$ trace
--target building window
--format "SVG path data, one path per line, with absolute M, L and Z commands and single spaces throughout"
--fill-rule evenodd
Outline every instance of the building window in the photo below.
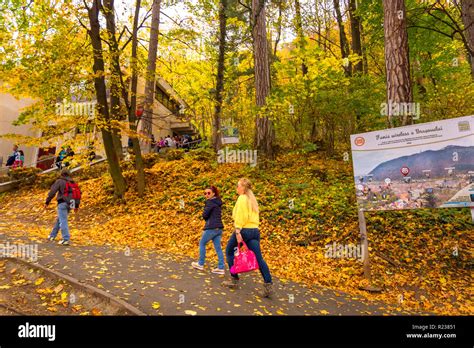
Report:
M 170 98 L 170 96 L 165 92 L 157 85 L 155 87 L 155 98 L 164 106 L 173 113 L 177 114 L 179 110 L 179 106 L 178 103 Z

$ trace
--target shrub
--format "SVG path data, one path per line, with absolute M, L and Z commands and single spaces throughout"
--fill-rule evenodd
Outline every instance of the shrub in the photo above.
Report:
M 168 150 L 165 155 L 165 158 L 168 160 L 179 160 L 183 158 L 185 153 L 186 152 L 182 149 L 168 149 Z
M 32 167 L 18 167 L 20 168 L 11 169 L 8 174 L 10 178 L 12 181 L 17 180 L 26 180 L 29 182 L 33 182 L 35 181 L 38 174 L 38 173 L 42 171 L 40 168 Z
M 214 160 L 218 157 L 217 156 L 214 150 L 210 148 L 198 148 L 194 150 L 191 150 L 188 154 L 189 158 L 193 160 L 202 161 L 209 161 Z
M 156 153 L 147 153 L 149 154 L 144 154 L 143 157 L 144 167 L 147 168 L 151 168 L 160 160 L 160 156 Z
M 59 173 L 58 171 L 54 171 L 47 174 L 43 174 L 39 176 L 38 177 L 36 181 L 36 185 L 43 189 L 49 189 L 53 184 L 59 177 Z

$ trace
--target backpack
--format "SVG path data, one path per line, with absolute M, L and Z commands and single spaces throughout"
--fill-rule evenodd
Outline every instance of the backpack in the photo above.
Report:
M 6 163 L 6 166 L 12 166 L 15 160 L 15 156 L 11 155 L 13 156 L 9 156 Z
M 81 191 L 78 185 L 78 184 L 73 181 L 66 181 L 66 184 L 63 195 L 65 201 L 70 209 L 75 209 L 79 208 L 81 197 Z

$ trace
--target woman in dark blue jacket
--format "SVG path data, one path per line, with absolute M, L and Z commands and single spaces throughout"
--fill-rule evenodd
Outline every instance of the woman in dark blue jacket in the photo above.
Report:
M 206 244 L 212 240 L 218 257 L 218 267 L 211 270 L 212 273 L 223 275 L 225 273 L 224 258 L 221 246 L 221 241 L 223 229 L 223 226 L 221 214 L 222 201 L 219 195 L 218 189 L 214 186 L 210 186 L 205 191 L 206 202 L 203 214 L 202 215 L 205 222 L 204 230 L 199 245 L 200 253 L 199 262 L 192 262 L 192 267 L 200 270 L 204 269 L 206 249 Z

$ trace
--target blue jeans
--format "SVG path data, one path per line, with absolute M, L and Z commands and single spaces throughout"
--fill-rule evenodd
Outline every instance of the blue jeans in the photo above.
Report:
M 263 278 L 265 283 L 272 283 L 272 278 L 268 266 L 263 258 L 260 247 L 260 234 L 258 228 L 241 228 L 241 234 L 242 238 L 246 244 L 249 249 L 254 252 L 258 263 L 260 272 Z M 237 239 L 234 232 L 229 240 L 227 245 L 226 250 L 227 261 L 229 268 L 234 264 L 234 250 L 237 246 Z M 239 279 L 238 274 L 231 274 L 231 276 L 235 278 L 235 279 Z
M 209 230 L 204 230 L 199 244 L 200 257 L 199 258 L 199 265 L 203 266 L 205 262 L 206 252 L 206 244 L 212 240 L 218 257 L 218 269 L 225 269 L 224 262 L 224 257 L 223 252 L 221 247 L 222 229 L 211 229 Z
M 69 241 L 70 237 L 68 225 L 68 218 L 69 208 L 67 204 L 68 203 L 63 202 L 63 203 L 58 204 L 57 210 L 58 214 L 55 224 L 50 234 L 50 238 L 55 238 L 57 235 L 60 228 L 61 230 L 62 237 L 64 241 Z

